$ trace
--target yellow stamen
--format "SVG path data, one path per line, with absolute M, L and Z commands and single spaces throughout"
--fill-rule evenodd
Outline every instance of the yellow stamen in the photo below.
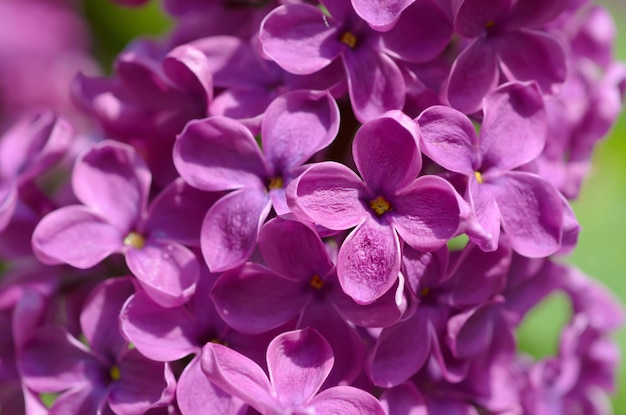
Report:
M 110 372 L 110 377 L 112 380 L 113 381 L 117 381 L 120 379 L 121 375 L 121 373 L 119 368 L 116 364 L 115 366 L 111 367 Z
M 312 287 L 318 290 L 322 288 L 324 284 L 324 281 L 318 275 L 314 275 L 311 279 L 309 283 Z
M 209 340 L 210 343 L 219 344 L 228 347 L 228 343 L 217 338 L 212 338 L 213 339 Z
M 482 174 L 478 171 L 475 172 L 475 177 L 477 181 L 479 184 L 483 184 L 483 179 Z
M 369 205 L 372 210 L 378 215 L 382 215 L 388 211 L 391 210 L 391 206 L 382 196 L 378 196 L 377 198 L 371 201 L 370 201 Z
M 125 237 L 124 241 L 124 245 L 129 246 L 133 248 L 140 249 L 145 245 L 145 240 L 143 236 L 136 232 L 131 232 Z
M 282 188 L 284 184 L 283 179 L 282 177 L 275 177 L 273 178 L 272 178 L 268 186 L 269 190 L 277 189 Z
M 485 24 L 485 28 L 487 29 L 490 29 L 495 26 L 495 21 L 491 20 L 493 21 L 489 21 Z
M 421 296 L 424 297 L 428 295 L 430 291 L 430 288 L 428 287 L 424 287 L 421 291 Z
M 342 34 L 342 35 L 340 39 L 341 42 L 347 45 L 352 49 L 354 49 L 356 45 L 357 41 L 357 37 L 352 33 L 347 31 Z

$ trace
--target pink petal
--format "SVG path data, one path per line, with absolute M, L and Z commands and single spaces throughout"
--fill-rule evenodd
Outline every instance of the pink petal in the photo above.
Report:
M 474 177 L 470 177 L 466 196 L 470 201 L 470 205 L 479 224 L 490 237 L 488 241 L 481 239 L 474 238 L 474 235 L 469 235 L 471 241 L 475 243 L 484 251 L 493 251 L 498 247 L 500 235 L 501 219 L 501 214 L 495 199 L 495 193 L 498 191 L 497 186 L 485 182 L 480 185 Z
M 222 192 L 206 192 L 195 189 L 184 182 L 181 177 L 171 183 L 156 196 L 150 205 L 147 218 L 142 230 L 152 238 L 177 241 L 186 245 L 199 246 L 200 242 L 200 231 L 201 224 L 207 211 L 218 199 L 224 195 Z M 182 218 L 180 212 L 185 212 Z
M 460 208 L 456 192 L 450 183 L 438 176 L 428 175 L 419 178 L 395 196 L 392 202 L 393 210 L 393 226 L 404 241 L 414 249 L 425 251 L 433 251 L 441 247 L 458 232 L 461 222 L 463 213 Z
M 444 106 L 432 106 L 422 112 L 416 120 L 420 126 L 422 151 L 431 159 L 446 169 L 470 176 L 474 175 L 475 169 L 479 167 L 480 157 L 477 147 L 477 138 L 475 130 L 469 118 L 460 112 L 452 108 Z
M 72 176 L 72 186 L 77 198 L 84 204 L 90 207 L 119 229 L 130 230 L 145 210 L 151 179 L 151 175 L 147 166 L 131 146 L 121 143 L 107 140 L 96 145 L 76 163 Z
M 366 123 L 356 132 L 353 143 L 353 157 L 359 171 L 368 187 L 376 193 L 388 189 L 396 189 L 404 186 L 416 178 L 421 168 L 421 155 L 419 151 L 419 140 L 420 136 L 419 127 L 410 118 L 399 111 L 387 112 L 383 117 L 377 118 Z
M 213 413 L 224 415 L 245 415 L 249 409 L 241 400 L 230 395 L 211 383 L 201 369 L 200 358 L 196 357 L 186 366 L 177 383 L 176 400 L 182 414 L 183 415 L 208 414 Z
M 501 66 L 503 72 L 509 80 L 530 81 L 535 80 L 545 94 L 557 93 L 557 87 L 565 81 L 567 69 L 565 50 L 554 36 L 545 32 L 526 30 L 521 30 L 508 33 L 502 38 L 502 42 L 498 49 Z
M 267 159 L 275 169 L 285 172 L 304 163 L 316 153 L 326 147 L 334 140 L 339 128 L 339 110 L 335 101 L 328 92 L 304 91 L 293 91 L 276 98 L 266 109 L 262 126 L 262 147 Z
M 80 325 L 83 333 L 92 351 L 109 363 L 115 362 L 122 350 L 128 347 L 128 342 L 121 336 L 118 318 L 123 305 L 126 301 L 135 291 L 131 278 L 115 278 L 107 280 L 96 287 L 85 301 L 80 316 Z
M 336 386 L 322 392 L 316 396 L 309 402 L 309 406 L 315 408 L 315 415 L 333 415 L 337 414 L 348 415 L 361 415 L 365 414 L 372 415 L 386 415 L 378 400 L 373 396 L 362 390 L 354 387 L 346 386 Z
M 135 349 L 129 349 L 123 356 L 119 363 L 121 376 L 119 380 L 111 385 L 109 396 L 109 405 L 115 414 L 141 414 L 154 407 L 164 406 L 173 401 L 176 385 L 176 380 L 168 364 L 152 361 L 142 355 Z
M 324 244 L 316 232 L 309 227 L 299 222 L 276 218 L 265 224 L 261 230 L 259 237 L 259 248 L 266 264 L 275 272 L 286 278 L 307 282 L 315 275 L 322 277 L 326 276 L 333 267 Z
M 332 18 L 327 17 L 320 9 L 312 5 L 302 3 L 279 6 L 267 15 L 261 24 L 259 40 L 264 54 L 290 73 L 302 75 L 314 73 L 329 65 L 346 47 L 339 41 L 338 28 Z
M 126 236 L 126 232 L 114 227 L 106 220 L 85 206 L 74 205 L 64 207 L 53 212 L 44 217 L 35 229 L 32 240 L 34 252 L 41 261 L 48 264 L 61 263 L 67 263 L 75 267 L 83 269 L 92 267 L 113 253 L 121 251 L 123 247 L 123 241 Z
M 402 11 L 412 4 L 416 0 L 388 0 L 384 2 L 363 0 L 352 0 L 352 5 L 357 14 L 370 25 L 373 29 L 380 31 L 387 31 L 394 27 L 401 15 Z
M 466 114 L 470 114 L 480 110 L 483 98 L 487 93 L 495 88 L 498 82 L 498 69 L 496 55 L 493 44 L 488 40 L 478 39 L 470 44 L 457 58 L 452 67 L 448 81 L 446 95 L 451 106 Z
M 452 24 L 447 14 L 442 8 L 430 1 L 416 1 L 403 12 L 394 28 L 381 36 L 385 51 L 395 58 L 405 61 L 416 63 L 428 62 L 439 56 L 449 44 L 453 33 Z M 380 4 L 387 4 L 387 2 L 375 3 Z
M 402 108 L 404 104 L 406 92 L 406 87 L 403 75 L 397 65 L 390 57 L 374 48 L 365 46 L 343 54 L 345 69 L 348 75 L 348 85 L 350 98 L 356 118 L 361 122 L 365 122 L 380 116 L 387 111 Z
M 209 380 L 226 392 L 242 400 L 262 413 L 279 406 L 269 381 L 262 369 L 254 362 L 248 358 L 222 345 L 208 342 L 202 350 L 201 361 L 202 371 L 208 376 Z
M 387 390 L 381 395 L 381 403 L 385 409 L 388 415 L 428 415 L 428 410 L 422 394 L 417 389 L 413 383 L 406 383 Z
M 225 117 L 216 116 L 205 119 L 189 122 L 179 136 L 174 147 L 173 154 L 174 164 L 186 183 L 201 190 L 212 191 L 228 190 L 244 187 L 264 187 L 260 177 L 264 177 L 268 174 L 264 159 L 254 138 L 248 129 L 239 122 Z
M 502 227 L 512 248 L 517 252 L 528 257 L 544 257 L 555 253 L 561 246 L 563 211 L 562 203 L 558 192 L 550 183 L 531 173 L 519 172 L 509 172 L 505 175 L 502 175 L 498 183 L 499 190 L 496 196 L 497 205 L 502 215 Z
M 391 226 L 379 224 L 375 219 L 368 219 L 351 232 L 342 245 L 339 252 L 337 264 L 338 278 L 344 292 L 351 297 L 359 304 L 369 304 L 375 301 L 391 288 L 397 279 L 400 269 L 400 244 L 396 233 Z
M 282 334 L 277 337 L 269 344 L 267 352 L 267 361 L 270 380 L 280 402 L 286 406 L 296 406 L 304 403 L 312 398 L 319 389 L 330 372 L 334 362 L 333 352 L 327 341 L 315 330 L 308 328 L 307 329 L 288 332 Z
M 290 184 L 287 190 L 287 201 L 290 208 L 297 214 L 301 214 L 316 223 L 334 230 L 341 230 L 350 228 L 357 225 L 367 213 L 360 199 L 364 195 L 365 187 L 360 178 L 352 171 L 343 165 L 335 162 L 323 162 L 314 165 L 305 171 L 300 177 Z
M 311 295 L 306 289 L 302 282 L 291 281 L 274 274 L 266 268 L 258 264 L 248 263 L 241 268 L 223 273 L 215 284 L 211 296 L 220 315 L 228 325 L 238 331 L 255 334 L 263 333 L 280 326 L 292 319 L 299 314 Z
M 152 360 L 165 362 L 177 360 L 200 350 L 199 337 L 196 320 L 190 315 L 189 310 L 184 305 L 170 308 L 164 308 L 153 301 L 146 292 L 140 291 L 129 300 L 121 311 L 119 317 L 121 330 L 126 338 L 144 355 Z
M 436 336 L 431 319 L 437 319 L 437 315 L 430 313 L 428 308 L 418 307 L 412 316 L 382 331 L 370 356 L 369 374 L 375 384 L 386 388 L 396 386 L 410 378 L 424 365 L 430 354 L 431 342 L 431 337 Z
M 164 72 L 168 79 L 174 83 L 179 89 L 193 93 L 206 109 L 213 96 L 213 92 L 212 71 L 207 57 L 197 48 L 189 44 L 185 44 L 177 47 L 170 51 L 165 57 L 162 64 Z
M 201 232 L 201 247 L 204 258 L 211 272 L 219 272 L 234 268 L 244 263 L 254 251 L 260 229 L 271 208 L 271 202 L 269 196 L 262 190 L 254 189 L 242 189 L 231 193 L 223 197 L 215 203 L 207 213 L 203 222 Z
M 12 219 L 17 205 L 18 193 L 14 182 L 0 179 L 0 231 L 2 231 L 8 226 Z
M 494 91 L 485 98 L 483 106 L 485 115 L 479 136 L 480 150 L 483 156 L 482 171 L 495 167 L 500 170 L 510 170 L 530 162 L 539 156 L 544 148 L 548 132 L 547 118 L 541 92 L 535 83 L 516 83 L 504 84 Z
M 126 262 L 130 270 L 137 278 L 142 287 L 153 300 L 164 307 L 173 307 L 185 303 L 193 293 L 200 274 L 200 265 L 194 254 L 187 248 L 175 242 L 147 239 L 145 244 L 141 249 L 131 248 L 126 253 Z

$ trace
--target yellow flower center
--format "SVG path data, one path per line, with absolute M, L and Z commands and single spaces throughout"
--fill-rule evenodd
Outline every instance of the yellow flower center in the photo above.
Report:
M 485 28 L 488 29 L 490 29 L 494 27 L 495 25 L 495 21 L 491 20 L 492 21 L 488 21 L 485 25 Z
M 340 39 L 341 42 L 347 45 L 352 49 L 354 49 L 356 45 L 357 41 L 357 37 L 352 33 L 347 31 L 342 34 L 342 35 Z
M 391 210 L 391 206 L 389 202 L 385 200 L 382 196 L 377 196 L 374 200 L 370 201 L 369 205 L 372 210 L 378 215 L 380 216 L 387 212 Z
M 110 377 L 112 380 L 113 381 L 117 381 L 120 379 L 121 375 L 121 373 L 119 367 L 116 365 L 115 365 L 111 367 L 110 372 Z
M 140 249 L 145 245 L 145 240 L 143 236 L 136 232 L 131 232 L 125 237 L 124 241 L 124 245 L 129 246 L 133 248 Z
M 324 281 L 318 275 L 314 275 L 309 282 L 310 286 L 318 290 L 322 288 L 324 284 Z
M 275 177 L 270 180 L 268 187 L 269 191 L 270 190 L 282 188 L 284 184 L 283 178 L 281 177 Z
M 428 287 L 424 287 L 421 291 L 421 297 L 426 297 L 429 293 L 430 292 L 430 288 Z
M 483 184 L 483 179 L 482 174 L 478 171 L 475 172 L 475 177 L 477 181 L 479 184 Z

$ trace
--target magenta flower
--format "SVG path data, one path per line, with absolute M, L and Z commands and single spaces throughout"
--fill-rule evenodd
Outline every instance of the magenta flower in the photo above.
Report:
M 264 54 L 290 73 L 303 75 L 315 73 L 330 65 L 334 61 L 340 59 L 343 65 L 353 110 L 357 118 L 363 122 L 382 115 L 385 111 L 402 108 L 405 100 L 406 87 L 400 67 L 394 58 L 409 62 L 425 62 L 437 56 L 447 45 L 451 36 L 451 25 L 445 11 L 429 1 L 418 1 L 406 10 L 392 31 L 383 34 L 372 30 L 355 12 L 348 1 L 338 0 L 324 0 L 323 5 L 330 14 L 325 14 L 320 8 L 304 3 L 297 3 L 280 6 L 268 14 L 262 23 L 259 38 Z
M 498 85 L 500 71 L 508 81 L 536 81 L 544 92 L 548 94 L 554 92 L 556 86 L 564 81 L 566 73 L 565 51 L 556 37 L 539 29 L 558 16 L 567 4 L 565 0 L 526 0 L 522 1 L 504 0 L 463 0 L 456 5 L 454 25 L 456 33 L 472 41 L 456 59 L 451 71 L 446 92 L 451 106 L 465 113 L 472 113 L 480 110 L 482 99 Z
M 219 344 L 210 343 L 205 346 L 202 353 L 202 369 L 209 378 L 223 389 L 247 403 L 264 415 L 297 414 L 333 414 L 358 415 L 362 414 L 381 415 L 386 414 L 376 398 L 364 391 L 350 386 L 336 386 L 317 393 L 332 368 L 334 361 L 332 350 L 324 338 L 311 328 L 282 333 L 272 341 L 267 350 L 267 362 L 269 378 L 258 365 L 249 359 Z
M 72 127 L 64 120 L 50 113 L 43 113 L 33 118 L 21 121 L 0 137 L 0 231 L 4 230 L 11 221 L 19 200 L 19 191 L 21 186 L 30 183 L 60 160 L 68 150 L 74 133 Z
M 254 250 L 260 228 L 273 206 L 278 214 L 289 213 L 283 189 L 301 172 L 301 165 L 316 153 L 330 144 L 336 135 L 339 124 L 339 115 L 336 103 L 328 93 L 308 91 L 295 91 L 276 98 L 267 109 L 262 125 L 262 152 L 248 129 L 240 122 L 224 117 L 217 116 L 189 123 L 179 137 L 174 149 L 174 162 L 183 179 L 192 186 L 202 190 L 211 191 L 235 190 L 216 202 L 206 214 L 201 231 L 201 247 L 206 262 L 212 272 L 218 272 L 234 268 L 247 260 Z
M 554 186 L 535 174 L 517 169 L 535 160 L 544 148 L 547 130 L 546 115 L 541 94 L 535 83 L 510 83 L 503 86 L 485 98 L 483 106 L 485 116 L 478 137 L 470 120 L 463 114 L 449 107 L 435 106 L 423 112 L 417 119 L 422 129 L 423 152 L 440 165 L 451 171 L 465 175 L 469 180 L 465 197 L 472 206 L 479 222 L 493 237 L 492 243 L 487 245 L 477 242 L 484 249 L 491 250 L 497 246 L 501 226 L 512 248 L 523 255 L 531 257 L 547 256 L 556 252 L 561 248 L 566 214 L 562 198 Z
M 175 379 L 168 365 L 151 361 L 143 356 L 135 349 L 129 349 L 128 344 L 120 335 L 117 322 L 117 316 L 123 303 L 133 291 L 133 283 L 128 279 L 111 279 L 98 286 L 87 300 L 80 317 L 81 328 L 89 347 L 76 340 L 62 327 L 50 325 L 41 327 L 24 343 L 20 361 L 26 385 L 34 391 L 41 393 L 61 393 L 50 409 L 50 414 L 87 413 L 114 413 L 120 415 L 130 415 L 141 414 L 151 408 L 168 404 L 174 397 Z
M 345 166 L 332 162 L 322 162 L 310 167 L 290 186 L 288 201 L 293 211 L 301 217 L 333 230 L 342 230 L 356 227 L 340 247 L 337 268 L 339 281 L 344 291 L 360 304 L 372 303 L 388 291 L 395 282 L 400 271 L 401 251 L 400 239 L 416 249 L 429 251 L 438 249 L 454 236 L 462 231 L 469 214 L 467 207 L 449 183 L 440 177 L 428 176 L 416 178 L 421 168 L 421 156 L 418 145 L 420 133 L 416 124 L 398 110 L 364 124 L 355 135 L 353 146 L 353 157 L 363 180 Z
M 76 163 L 73 174 L 73 187 L 75 195 L 84 204 L 67 206 L 52 212 L 39 223 L 33 235 L 33 250 L 44 263 L 67 263 L 78 268 L 90 268 L 114 253 L 124 253 L 129 268 L 152 298 L 164 306 L 174 306 L 186 301 L 193 292 L 200 270 L 195 254 L 181 243 L 197 244 L 197 227 L 202 214 L 215 199 L 214 195 L 196 191 L 179 181 L 174 182 L 159 195 L 147 210 L 146 205 L 151 178 L 149 170 L 131 146 L 107 140 L 95 146 Z M 171 221 L 172 210 L 188 207 L 186 219 L 175 223 Z

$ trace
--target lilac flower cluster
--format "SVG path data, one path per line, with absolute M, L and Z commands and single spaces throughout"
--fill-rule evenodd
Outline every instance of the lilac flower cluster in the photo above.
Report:
M 607 397 L 613 390 L 618 351 L 610 336 L 623 322 L 623 309 L 605 288 L 557 258 L 575 248 L 580 228 L 568 201 L 577 197 L 594 147 L 615 122 L 626 87 L 626 66 L 613 60 L 614 25 L 607 11 L 584 0 L 282 0 L 164 0 L 163 5 L 176 24 L 170 35 L 158 42 L 139 38 L 117 56 L 112 76 L 76 75 L 70 93 L 83 114 L 49 103 L 52 110 L 24 116 L 0 137 L 0 319 L 5 330 L 0 345 L 0 407 L 3 414 L 358 415 L 507 415 L 610 414 Z M 536 361 L 518 350 L 514 333 L 531 309 L 557 291 L 569 298 L 572 311 L 554 355 Z M 76 46 L 63 43 L 66 32 L 52 30 L 47 37 L 72 52 Z M 144 0 L 116 0 L 137 7 Z M 13 12 L 11 0 L 0 5 Z

